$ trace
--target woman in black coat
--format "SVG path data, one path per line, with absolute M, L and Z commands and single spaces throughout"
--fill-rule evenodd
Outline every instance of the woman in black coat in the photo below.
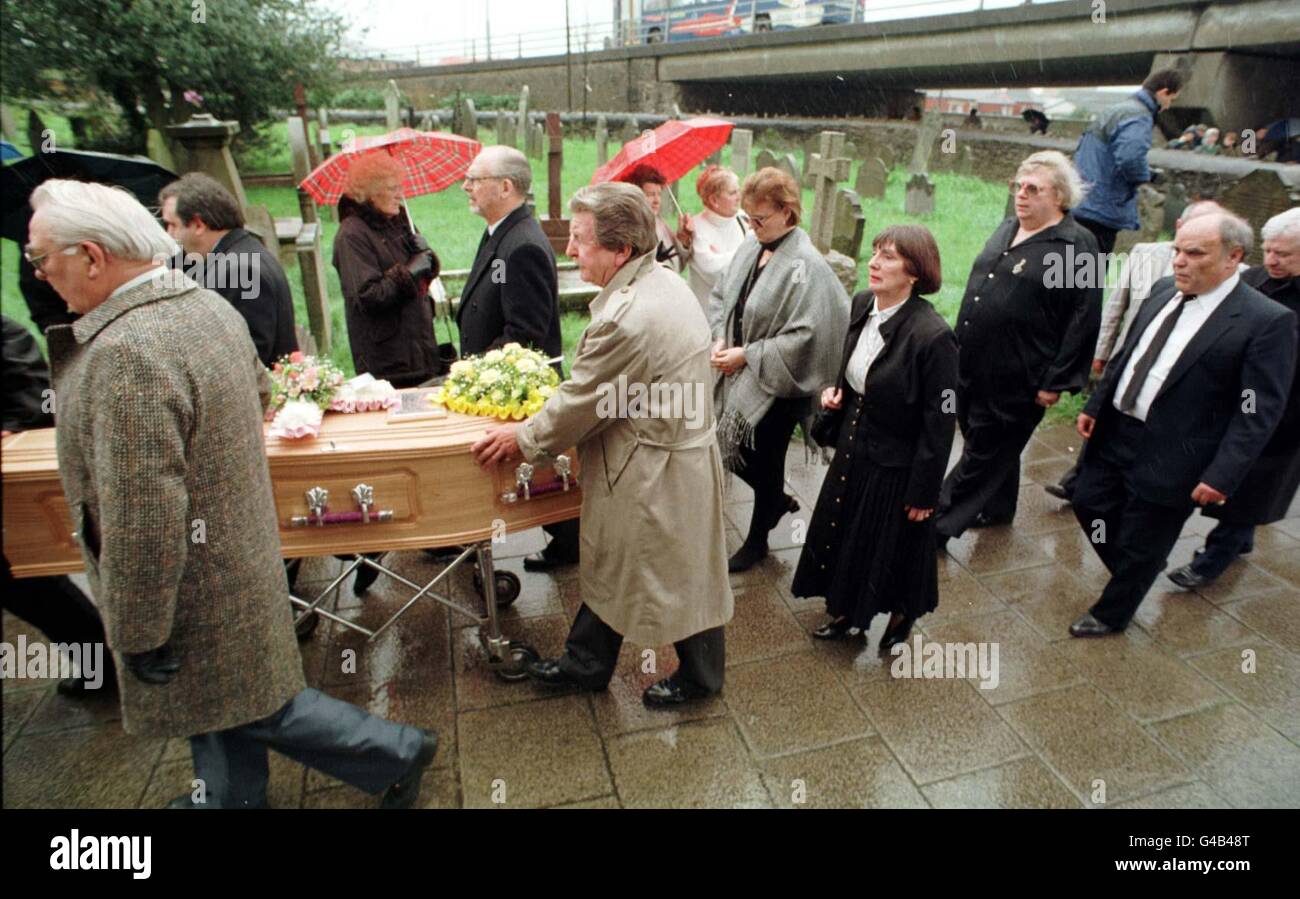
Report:
M 339 206 L 341 223 L 334 242 L 333 263 L 338 272 L 345 301 L 345 315 L 356 374 L 367 373 L 389 381 L 398 388 L 415 386 L 441 373 L 428 287 L 439 271 L 439 261 L 421 235 L 414 233 L 402 205 L 402 164 L 384 153 L 375 153 L 359 159 L 349 172 L 348 185 Z
M 939 252 L 931 233 L 919 225 L 887 227 L 873 240 L 869 290 L 855 296 L 838 381 L 822 393 L 822 409 L 812 434 L 824 447 L 834 443 L 836 451 L 816 507 L 793 582 L 794 596 L 825 596 L 831 620 L 812 633 L 819 640 L 865 633 L 876 613 L 893 613 L 880 645 L 882 653 L 907 638 L 914 620 L 937 607 L 938 591 L 933 515 L 954 436 L 958 348 L 952 330 L 921 294 L 937 292 L 941 282 Z

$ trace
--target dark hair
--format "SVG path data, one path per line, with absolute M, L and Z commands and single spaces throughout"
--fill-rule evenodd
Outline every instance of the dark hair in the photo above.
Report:
M 663 186 L 667 184 L 666 179 L 659 170 L 649 164 L 640 164 L 620 180 L 638 187 L 643 187 L 647 182 Z
M 1168 68 L 1152 72 L 1145 80 L 1142 85 L 1144 89 L 1154 96 L 1159 90 L 1166 89 L 1171 93 L 1178 93 L 1186 82 L 1186 76 L 1182 70 L 1175 68 Z
M 938 247 L 930 231 L 921 225 L 902 224 L 886 227 L 872 241 L 872 250 L 891 244 L 902 259 L 907 273 L 917 279 L 915 289 L 917 293 L 923 295 L 936 293 L 942 285 L 940 256 Z
M 163 205 L 168 198 L 174 197 L 176 202 L 175 211 L 182 224 L 187 224 L 197 217 L 207 228 L 217 231 L 226 231 L 243 226 L 244 220 L 238 201 L 227 189 L 214 179 L 204 173 L 192 172 L 165 186 L 159 193 L 159 205 Z

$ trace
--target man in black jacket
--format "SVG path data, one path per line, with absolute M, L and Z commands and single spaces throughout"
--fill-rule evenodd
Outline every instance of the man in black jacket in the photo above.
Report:
M 1208 508 L 1204 514 L 1219 519 L 1219 523 L 1207 537 L 1204 549 L 1198 550 L 1192 563 L 1168 573 L 1169 580 L 1187 589 L 1194 589 L 1214 580 L 1240 555 L 1252 551 L 1255 526 L 1273 522 L 1285 517 L 1300 485 L 1300 365 L 1297 365 L 1285 411 L 1269 443 L 1236 494 L 1222 507 Z M 1300 324 L 1300 207 L 1295 207 L 1271 218 L 1262 229 L 1265 265 L 1242 272 L 1242 281 L 1293 312 Z
M 1197 506 L 1220 506 L 1235 495 L 1280 421 L 1292 383 L 1297 343 L 1296 314 L 1243 283 L 1236 266 L 1251 247 L 1251 230 L 1243 220 L 1225 212 L 1186 222 L 1175 237 L 1174 278 L 1159 282 L 1133 322 L 1123 351 L 1109 362 L 1101 383 L 1078 420 L 1078 433 L 1089 441 L 1074 496 L 1075 515 L 1112 575 L 1097 603 L 1069 627 L 1072 637 L 1096 637 L 1123 631 L 1163 567 L 1188 517 Z
M 548 358 L 559 358 L 563 351 L 559 317 L 558 280 L 554 254 L 542 229 L 525 204 L 531 183 L 531 174 L 526 156 L 512 147 L 494 146 L 483 149 L 468 168 L 464 184 L 471 211 L 485 219 L 488 224 L 460 299 L 457 315 L 462 355 L 478 355 L 512 342 L 544 352 Z M 525 558 L 526 570 L 545 570 L 578 562 L 578 522 L 574 520 L 545 527 L 553 539 L 542 552 Z
M 244 317 L 262 363 L 269 369 L 277 360 L 297 350 L 292 295 L 287 278 L 275 255 L 268 250 L 258 237 L 245 229 L 239 204 L 226 188 L 204 173 L 188 173 L 160 191 L 159 200 L 167 231 L 185 250 L 184 271 L 202 285 L 222 295 Z

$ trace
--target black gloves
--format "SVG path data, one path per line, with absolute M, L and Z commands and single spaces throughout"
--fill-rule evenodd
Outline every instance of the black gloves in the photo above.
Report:
M 407 242 L 410 254 L 425 253 L 429 252 L 431 248 L 423 235 L 416 233 L 412 233 L 407 236 Z
M 409 259 L 406 265 L 406 269 L 417 283 L 423 280 L 432 280 L 434 275 L 431 255 L 427 252 L 421 252 Z
M 156 649 L 142 653 L 125 654 L 126 667 L 131 674 L 144 683 L 159 685 L 169 683 L 180 669 L 179 661 L 176 660 L 169 644 L 164 644 Z

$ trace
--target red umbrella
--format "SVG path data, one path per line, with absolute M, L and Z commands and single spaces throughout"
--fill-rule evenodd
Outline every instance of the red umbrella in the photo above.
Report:
M 725 120 L 707 117 L 695 117 L 687 120 L 669 120 L 657 128 L 626 143 L 615 157 L 596 171 L 591 180 L 592 184 L 621 180 L 642 164 L 653 166 L 670 183 L 676 181 L 709 156 L 726 144 L 733 125 Z
M 401 162 L 405 170 L 402 190 L 405 196 L 415 196 L 438 192 L 462 179 L 470 164 L 482 148 L 479 142 L 458 135 L 441 132 L 423 132 L 408 128 L 401 128 L 384 135 L 355 137 L 345 142 L 341 151 L 317 167 L 300 185 L 318 203 L 332 205 L 340 201 L 349 171 L 358 158 L 370 152 L 387 152 Z

